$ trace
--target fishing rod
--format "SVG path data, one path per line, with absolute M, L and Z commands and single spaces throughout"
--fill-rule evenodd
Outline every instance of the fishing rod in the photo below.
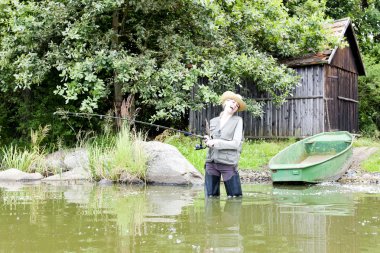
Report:
M 195 150 L 205 149 L 206 147 L 207 146 L 203 146 L 203 140 L 205 139 L 204 136 L 200 135 L 190 132 L 169 127 L 151 123 L 137 120 L 134 119 L 132 120 L 128 118 L 121 117 L 108 115 L 91 113 L 84 113 L 65 111 L 57 111 L 52 114 L 54 115 L 58 115 L 62 116 L 87 118 L 88 117 L 98 117 L 101 119 L 116 119 L 125 120 L 134 123 L 136 123 L 153 127 L 159 128 L 176 132 L 181 133 L 188 137 L 196 137 L 200 139 L 200 143 L 195 145 Z

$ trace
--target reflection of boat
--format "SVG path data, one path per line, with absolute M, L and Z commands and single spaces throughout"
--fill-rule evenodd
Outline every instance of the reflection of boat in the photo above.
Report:
M 301 214 L 321 214 L 331 216 L 350 216 L 354 215 L 354 211 L 355 209 L 353 191 L 345 189 L 338 185 L 319 185 L 275 185 L 272 190 L 273 198 L 274 202 L 280 207 L 280 213 Z
M 277 154 L 277 155 L 270 160 L 269 167 L 272 172 L 272 182 L 306 182 L 315 183 L 325 181 L 331 181 L 339 179 L 342 174 L 347 170 L 351 162 L 353 137 L 349 132 L 343 131 L 338 132 L 328 132 L 319 134 L 306 138 L 291 145 Z

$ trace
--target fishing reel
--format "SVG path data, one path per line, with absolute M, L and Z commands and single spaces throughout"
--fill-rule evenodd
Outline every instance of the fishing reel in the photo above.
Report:
M 200 144 L 196 144 L 195 146 L 195 150 L 199 150 L 204 149 L 207 147 L 202 145 L 204 144 L 200 143 Z
M 200 139 L 200 143 L 195 145 L 195 150 L 200 150 L 205 149 L 208 147 L 205 145 L 203 145 L 203 142 L 204 138 L 198 138 Z

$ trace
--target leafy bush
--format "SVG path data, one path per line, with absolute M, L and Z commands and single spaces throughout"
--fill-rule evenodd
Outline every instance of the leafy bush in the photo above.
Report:
M 359 110 L 360 117 L 359 119 L 360 129 L 363 134 L 370 137 L 380 138 L 380 72 L 380 62 L 378 62 L 378 59 L 368 56 L 365 57 L 367 76 L 359 78 L 359 101 L 360 99 Z

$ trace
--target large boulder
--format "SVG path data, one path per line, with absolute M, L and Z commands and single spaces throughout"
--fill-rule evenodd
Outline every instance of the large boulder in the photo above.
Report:
M 0 171 L 0 181 L 31 181 L 40 180 L 44 177 L 39 173 L 27 173 L 14 168 L 12 168 L 4 171 Z
M 60 150 L 50 154 L 46 155 L 44 162 L 45 167 L 50 171 L 57 172 L 62 172 L 67 171 L 69 170 L 64 163 L 64 159 L 67 152 L 67 151 Z
M 87 150 L 82 148 L 79 148 L 72 151 L 73 152 L 68 152 L 65 156 L 63 161 L 65 166 L 70 170 L 76 169 L 77 168 L 81 168 L 87 171 L 89 171 L 90 164 L 88 151 Z
M 77 168 L 81 168 L 88 171 L 89 169 L 89 159 L 88 150 L 81 148 L 71 150 L 59 151 L 49 154 L 45 158 L 45 167 L 50 170 L 57 172 L 63 172 L 72 170 Z
M 87 150 L 82 148 L 80 148 L 67 151 L 58 151 L 54 153 L 48 155 L 45 160 L 45 163 L 48 169 L 52 170 L 59 173 L 56 174 L 43 179 L 42 181 L 46 182 L 51 181 L 68 181 L 87 180 L 91 180 L 91 176 L 89 170 L 89 158 Z
M 201 173 L 178 151 L 178 149 L 171 145 L 155 141 L 149 142 L 143 142 L 144 149 L 148 155 L 149 159 L 148 158 L 147 183 L 165 184 L 188 185 L 194 185 L 203 183 L 203 177 Z
M 88 170 L 86 170 L 80 167 L 78 167 L 76 168 L 66 172 L 61 173 L 51 176 L 42 179 L 43 182 L 56 181 L 74 181 L 87 180 L 91 180 L 91 176 Z

